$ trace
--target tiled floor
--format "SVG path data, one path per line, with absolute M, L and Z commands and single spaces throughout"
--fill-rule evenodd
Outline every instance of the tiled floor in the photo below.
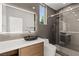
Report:
M 56 53 L 55 56 L 62 56 L 60 54 Z

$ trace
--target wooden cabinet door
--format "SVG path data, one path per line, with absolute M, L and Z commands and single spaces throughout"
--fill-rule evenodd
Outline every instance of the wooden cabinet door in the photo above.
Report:
M 44 43 L 43 42 L 41 43 L 36 44 L 26 47 L 20 48 L 19 51 L 19 55 L 22 56 L 43 56 L 44 54 Z
M 14 51 L 10 51 L 0 54 L 0 56 L 18 56 L 18 50 L 12 50 Z

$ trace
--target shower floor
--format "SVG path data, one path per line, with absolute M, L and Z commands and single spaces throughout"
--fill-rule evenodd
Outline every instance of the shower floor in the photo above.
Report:
M 63 56 L 58 53 L 56 53 L 55 56 Z
M 57 45 L 56 44 L 57 49 L 57 53 L 63 56 L 79 56 L 79 52 L 75 50 L 65 47 L 64 47 Z

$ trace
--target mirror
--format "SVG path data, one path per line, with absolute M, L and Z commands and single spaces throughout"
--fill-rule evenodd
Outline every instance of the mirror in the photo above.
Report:
M 36 31 L 36 14 L 35 13 L 21 8 L 10 5 L 4 4 L 2 4 L 2 32 L 6 32 L 15 33 L 26 33 L 27 31 L 31 31 L 32 32 Z

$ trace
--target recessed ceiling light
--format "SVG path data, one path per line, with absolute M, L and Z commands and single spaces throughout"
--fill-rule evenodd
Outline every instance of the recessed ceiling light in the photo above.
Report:
M 34 5 L 32 8 L 33 9 L 35 9 Z

